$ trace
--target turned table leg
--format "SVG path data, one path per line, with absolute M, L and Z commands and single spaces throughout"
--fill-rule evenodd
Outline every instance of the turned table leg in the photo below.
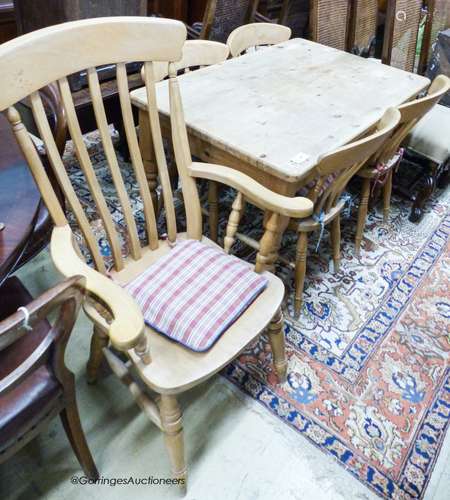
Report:
M 158 183 L 157 179 L 158 175 L 158 170 L 152 140 L 149 120 L 147 111 L 143 110 L 139 110 L 139 146 L 143 162 L 145 172 L 155 212 L 158 213 L 158 198 L 157 189 Z

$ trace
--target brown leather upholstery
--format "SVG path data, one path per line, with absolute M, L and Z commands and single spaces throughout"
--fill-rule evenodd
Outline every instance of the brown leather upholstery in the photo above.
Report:
M 62 388 L 55 378 L 50 372 L 48 368 L 44 365 L 32 372 L 21 384 L 5 395 L 0 395 L 0 452 L 7 443 L 13 441 L 29 430 L 32 426 L 44 418 L 50 409 L 54 407 L 54 402 L 56 398 L 62 394 Z
M 54 406 L 55 399 L 62 395 L 62 387 L 45 364 L 34 370 L 29 376 L 14 389 L 5 394 L 0 394 L 0 451 L 9 442 L 13 441 L 26 432 L 37 422 L 44 418 L 50 407 Z M 0 352 L 0 379 L 4 378 L 26 360 L 42 341 L 50 330 L 50 324 L 44 319 L 30 332 Z M 0 321 L 14 313 L 18 307 L 26 305 L 32 301 L 32 297 L 15 276 L 8 279 L 0 289 L 1 299 Z

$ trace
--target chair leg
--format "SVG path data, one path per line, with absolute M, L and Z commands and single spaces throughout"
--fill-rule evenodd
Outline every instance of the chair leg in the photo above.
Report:
M 160 406 L 161 420 L 165 437 L 165 443 L 168 453 L 174 478 L 179 480 L 179 484 L 182 489 L 186 490 L 187 471 L 185 462 L 184 449 L 184 442 L 182 420 L 182 414 L 179 405 L 174 395 L 161 395 Z
M 295 316 L 299 315 L 301 311 L 303 290 L 304 288 L 304 282 L 306 271 L 307 246 L 308 242 L 308 234 L 305 232 L 301 232 L 298 239 L 297 246 L 296 260 L 295 273 L 295 301 L 294 308 Z
M 232 205 L 232 209 L 229 217 L 226 229 L 226 234 L 224 240 L 224 251 L 229 254 L 235 241 L 236 237 L 236 233 L 238 229 L 240 221 L 244 212 L 245 205 L 245 201 L 242 194 L 239 191 Z
M 370 179 L 364 177 L 358 213 L 358 217 L 356 233 L 355 244 L 355 251 L 357 256 L 361 255 L 360 254 L 360 250 L 367 214 L 368 208 L 368 204 L 370 193 Z
M 87 364 L 87 380 L 89 384 L 93 384 L 97 381 L 98 373 L 99 368 L 103 359 L 103 348 L 108 346 L 108 338 L 106 334 L 98 328 L 94 326 L 94 329 L 91 341 L 90 354 L 89 360 Z
M 387 223 L 389 219 L 390 208 L 391 202 L 392 187 L 393 179 L 393 170 L 391 169 L 388 174 L 388 175 L 383 191 L 383 218 L 385 223 Z
M 209 227 L 210 237 L 212 241 L 217 242 L 218 238 L 218 214 L 219 210 L 218 201 L 218 183 L 214 181 L 209 181 L 208 192 L 208 201 L 209 223 Z
M 285 338 L 283 326 L 284 326 L 284 318 L 281 309 L 279 309 L 268 326 L 269 339 L 272 351 L 275 369 L 279 379 L 279 383 L 283 383 L 286 381 L 287 371 L 287 364 L 285 344 Z
M 334 273 L 339 272 L 340 268 L 340 246 L 341 242 L 340 219 L 340 213 L 332 220 L 330 233 L 331 235 L 331 239 L 333 255 Z
M 61 411 L 60 416 L 62 423 L 73 450 L 86 476 L 93 480 L 98 479 L 99 475 L 87 443 L 81 424 L 75 397 L 74 382 L 64 384 L 64 388 L 67 401 L 65 408 Z

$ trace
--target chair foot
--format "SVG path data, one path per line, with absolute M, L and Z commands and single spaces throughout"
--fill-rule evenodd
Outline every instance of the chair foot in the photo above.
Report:
M 360 257 L 360 252 L 363 233 L 366 221 L 367 214 L 368 210 L 368 204 L 370 193 L 370 179 L 364 177 L 359 207 L 358 212 L 358 217 L 356 233 L 355 242 L 355 253 L 357 257 Z
M 274 365 L 279 379 L 279 383 L 283 383 L 286 381 L 287 373 L 287 365 L 284 330 L 283 331 L 284 321 L 281 309 L 276 313 L 268 327 L 269 341 L 271 346 L 273 357 Z
M 99 474 L 86 441 L 85 435 L 82 428 L 76 403 L 75 397 L 71 396 L 65 408 L 61 411 L 60 416 L 62 423 L 73 450 L 86 476 L 93 480 L 98 479 Z
M 94 329 L 91 341 L 90 354 L 89 360 L 87 364 L 87 380 L 89 384 L 93 384 L 97 381 L 98 373 L 101 364 L 103 359 L 103 348 L 108 346 L 108 339 L 107 335 L 98 328 L 94 326 Z
M 333 220 L 331 224 L 331 231 L 330 231 L 332 247 L 333 255 L 333 269 L 335 274 L 339 272 L 340 268 L 340 250 L 341 242 L 340 219 L 340 213 Z
M 295 276 L 295 300 L 294 307 L 295 315 L 297 316 L 301 313 L 302 300 L 306 270 L 306 259 L 308 239 L 308 234 L 303 232 L 299 234 L 297 245 L 296 259 Z
M 177 400 L 174 395 L 161 395 L 160 406 L 161 420 L 164 432 L 166 449 L 168 453 L 171 464 L 173 477 L 178 480 L 178 484 L 182 492 L 185 492 L 187 487 L 187 470 L 185 462 L 184 449 L 184 441 L 182 421 L 182 414 Z

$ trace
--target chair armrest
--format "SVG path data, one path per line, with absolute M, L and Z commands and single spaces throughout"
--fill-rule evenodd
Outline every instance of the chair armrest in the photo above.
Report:
M 189 168 L 189 172 L 192 177 L 205 179 L 218 182 L 234 188 L 240 192 L 250 201 L 260 208 L 286 216 L 296 218 L 305 218 L 311 215 L 313 211 L 313 202 L 307 198 L 301 197 L 289 197 L 278 194 L 266 188 L 249 176 L 234 169 L 220 165 L 205 163 L 193 162 Z
M 127 350 L 135 347 L 138 343 L 145 327 L 142 313 L 138 305 L 128 293 L 114 282 L 88 266 L 78 255 L 72 243 L 72 230 L 67 226 L 54 227 L 51 240 L 51 254 L 55 267 L 66 277 L 77 275 L 85 276 L 86 282 L 85 287 L 88 293 L 108 309 L 112 316 L 112 320 L 109 324 L 94 308 L 84 309 L 89 317 L 100 327 L 105 330 L 114 347 L 120 350 Z

